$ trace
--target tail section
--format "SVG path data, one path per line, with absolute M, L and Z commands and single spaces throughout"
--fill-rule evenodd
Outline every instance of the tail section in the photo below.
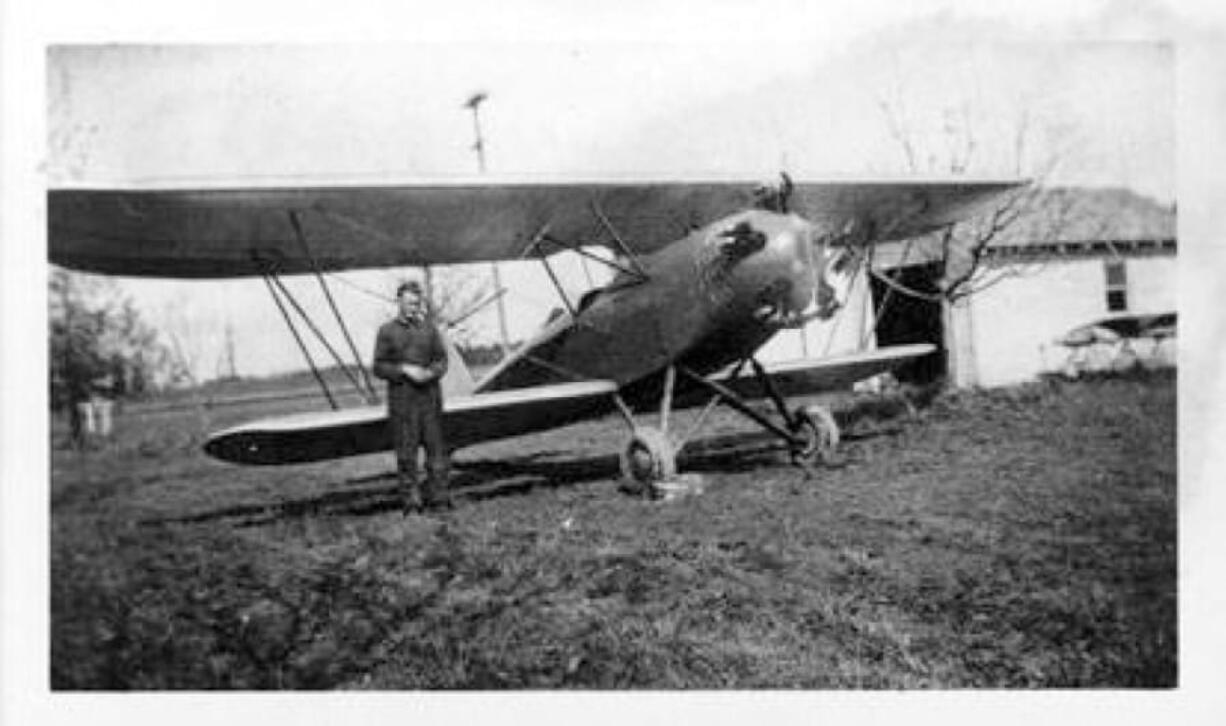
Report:
M 441 381 L 442 390 L 445 398 L 456 396 L 469 396 L 475 391 L 475 382 L 456 346 L 452 341 L 445 328 L 440 327 L 440 334 L 447 352 L 448 366 L 445 374 Z

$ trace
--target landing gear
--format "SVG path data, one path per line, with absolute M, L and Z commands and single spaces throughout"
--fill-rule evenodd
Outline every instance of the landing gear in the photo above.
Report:
M 823 406 L 810 406 L 797 409 L 793 412 L 794 434 L 798 437 L 798 441 L 788 442 L 793 463 L 808 469 L 815 464 L 831 465 L 836 462 L 836 452 L 840 439 L 840 431 L 829 409 Z
M 620 457 L 620 466 L 625 488 L 632 493 L 649 498 L 658 498 L 661 494 L 659 484 L 677 479 L 676 453 L 680 448 L 673 440 L 668 431 L 676 374 L 676 367 L 670 366 L 665 370 L 658 427 L 636 425 L 629 409 L 618 395 L 614 399 L 632 431 L 631 437 L 622 450 Z
M 671 366 L 665 370 L 658 427 L 637 425 L 629 409 L 618 395 L 614 399 L 633 433 L 621 451 L 619 459 L 624 488 L 629 492 L 653 499 L 671 491 L 667 485 L 678 481 L 677 455 L 685 446 L 717 403 L 722 403 L 739 412 L 782 440 L 787 446 L 793 463 L 804 469 L 807 475 L 816 466 L 837 463 L 837 449 L 840 439 L 840 430 L 830 410 L 823 406 L 807 406 L 790 409 L 762 366 L 751 358 L 750 363 L 762 387 L 762 394 L 774 403 L 782 423 L 749 405 L 733 388 L 742 366 L 737 367 L 726 384 L 702 377 L 682 366 Z M 690 429 L 679 439 L 669 433 L 669 418 L 678 371 L 692 384 L 711 392 L 710 400 Z
M 625 488 L 632 493 L 651 498 L 658 496 L 657 486 L 660 482 L 669 481 L 676 477 L 677 472 L 675 447 L 666 432 L 654 427 L 638 427 L 634 432 L 622 451 L 620 457 L 620 466 Z
M 763 396 L 772 401 L 782 421 L 782 425 L 765 414 L 751 407 L 729 387 L 715 381 L 703 378 L 683 369 L 688 379 L 713 391 L 717 399 L 759 424 L 766 430 L 780 438 L 788 447 L 793 463 L 805 469 L 807 474 L 814 465 L 835 463 L 836 449 L 840 438 L 838 426 L 829 410 L 821 405 L 789 409 L 782 393 L 778 390 L 761 364 L 750 358 L 750 363 L 761 386 Z

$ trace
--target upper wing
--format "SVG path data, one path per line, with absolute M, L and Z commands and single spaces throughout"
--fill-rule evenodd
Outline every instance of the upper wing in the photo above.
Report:
M 667 245 L 692 229 L 753 205 L 757 184 L 741 181 L 708 182 L 455 184 L 215 188 L 55 189 L 48 191 L 50 260 L 68 268 L 118 275 L 199 278 L 299 273 L 326 270 L 456 263 L 520 258 L 541 232 L 571 244 L 609 244 L 610 236 L 601 216 L 634 251 L 645 254 Z M 910 237 L 956 220 L 1017 182 L 804 182 L 794 185 L 795 208 L 807 218 L 837 227 L 851 220 L 867 221 L 887 239 Z M 301 239 L 295 231 L 295 219 L 302 229 Z
M 881 242 L 899 240 L 920 236 L 978 214 L 1004 194 L 1028 184 L 1023 180 L 998 181 L 958 181 L 835 183 L 797 183 L 793 192 L 791 208 L 809 221 L 838 230 L 853 221 L 861 224 L 870 242 Z

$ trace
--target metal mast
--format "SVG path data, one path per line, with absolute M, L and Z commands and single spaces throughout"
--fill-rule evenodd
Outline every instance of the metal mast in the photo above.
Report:
M 475 141 L 472 147 L 476 152 L 478 161 L 478 168 L 480 173 L 484 174 L 486 170 L 484 151 L 484 141 L 481 130 L 479 112 L 479 105 L 489 97 L 483 90 L 472 95 L 462 106 L 471 109 L 473 116 L 473 123 L 474 127 Z
M 476 151 L 479 173 L 483 175 L 486 171 L 485 153 L 485 145 L 480 123 L 479 106 L 488 98 L 488 94 L 482 90 L 468 98 L 463 107 L 472 110 L 475 141 L 472 147 Z M 510 345 L 505 304 L 503 297 L 503 288 L 498 263 L 492 262 L 491 267 L 495 288 L 500 337 L 504 358 L 507 353 Z

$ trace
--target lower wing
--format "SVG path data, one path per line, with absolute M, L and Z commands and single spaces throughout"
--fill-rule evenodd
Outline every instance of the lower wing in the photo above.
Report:
M 893 370 L 903 363 L 935 352 L 936 346 L 926 343 L 893 346 L 817 359 L 803 359 L 766 366 L 766 372 L 778 392 L 784 396 L 796 396 L 849 389 L 853 384 L 876 375 Z M 751 399 L 764 397 L 761 384 L 752 377 L 744 376 L 732 379 L 715 375 L 714 379 L 744 398 Z M 695 405 L 687 398 L 682 405 Z
M 268 465 L 312 462 L 389 450 L 392 445 L 385 406 L 367 406 L 359 408 L 285 416 L 248 423 L 214 434 L 205 444 L 205 451 L 214 457 L 235 463 Z M 551 428 L 600 414 L 612 405 L 611 395 L 617 391 L 616 385 L 608 381 L 587 381 L 475 395 L 451 397 L 445 400 L 444 427 L 449 447 L 460 448 L 477 443 Z
M 267 465 L 305 463 L 383 451 L 392 448 L 385 409 L 380 405 L 352 409 L 293 415 L 247 423 L 215 434 L 204 444 L 207 454 L 234 463 Z M 549 429 L 607 413 L 614 409 L 613 396 L 619 389 L 612 381 L 585 381 L 453 397 L 445 402 L 444 425 L 447 442 L 453 448 Z M 902 363 L 935 351 L 934 345 L 913 344 L 820 359 L 802 360 L 770 366 L 766 371 L 781 394 L 789 396 L 845 389 L 858 381 L 892 369 Z M 751 377 L 713 377 L 741 397 L 752 400 L 766 395 L 762 385 Z M 693 391 L 678 395 L 673 405 L 683 407 L 701 404 L 710 396 Z

